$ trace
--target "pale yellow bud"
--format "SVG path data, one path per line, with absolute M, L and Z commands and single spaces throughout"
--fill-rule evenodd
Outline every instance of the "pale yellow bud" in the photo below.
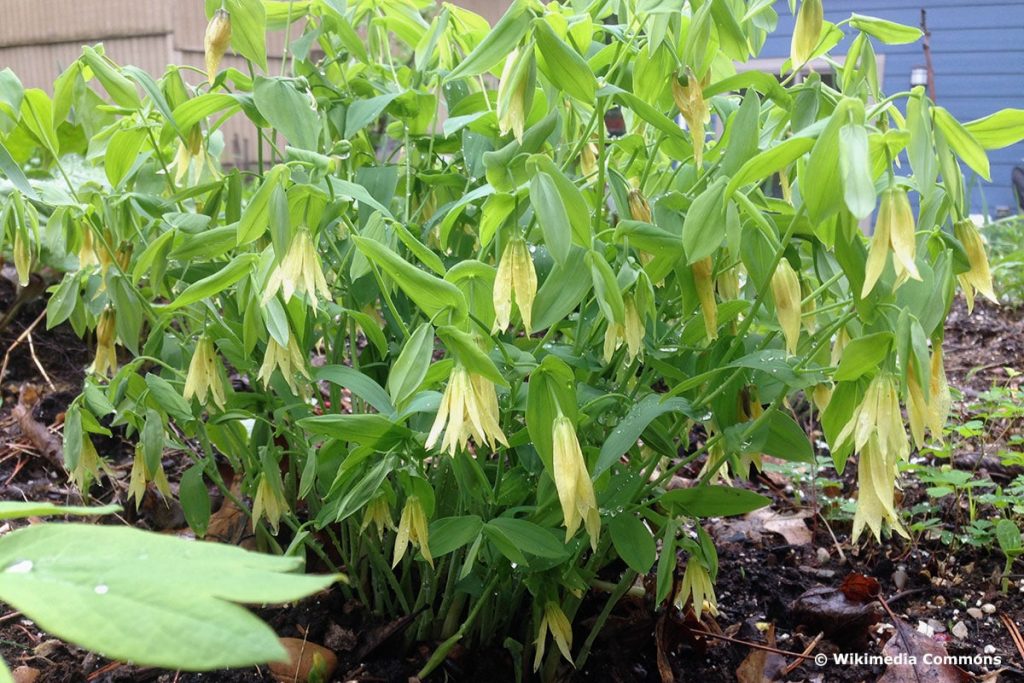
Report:
M 433 562 L 429 546 L 429 535 L 426 514 L 421 502 L 417 496 L 410 496 L 406 501 L 397 530 L 392 567 L 396 566 L 404 556 L 410 544 L 418 548 L 431 567 L 433 567 Z
M 28 285 L 31 273 L 32 257 L 28 235 L 26 230 L 22 229 L 17 229 L 15 233 L 13 252 L 15 267 L 18 278 L 19 285 L 23 287 Z
M 688 604 L 690 604 L 699 622 L 702 612 L 706 611 L 713 616 L 718 616 L 717 600 L 714 591 L 714 587 L 708 570 L 700 560 L 690 557 L 687 562 L 683 578 L 674 600 L 676 606 L 681 610 Z
M 386 529 L 395 529 L 391 515 L 390 506 L 385 496 L 379 495 L 369 502 L 366 506 L 364 512 L 364 517 L 360 527 L 360 533 L 366 530 L 371 524 L 376 528 L 379 538 L 382 542 Z
M 822 0 L 803 0 L 798 13 L 791 43 L 791 65 L 794 71 L 800 68 L 810 60 L 820 40 L 824 21 Z
M 643 194 L 638 189 L 631 189 L 628 194 L 628 204 L 630 215 L 633 220 L 640 221 L 648 223 L 652 223 L 652 213 L 649 205 Z
M 107 307 L 101 314 L 97 324 L 96 331 L 97 346 L 95 358 L 90 371 L 98 374 L 111 375 L 117 370 L 116 339 L 116 314 L 114 309 Z
M 253 501 L 253 521 L 258 521 L 261 517 L 265 517 L 270 525 L 274 534 L 278 533 L 279 524 L 282 514 L 289 509 L 281 491 L 277 490 L 270 482 L 266 474 L 261 474 Z
M 534 671 L 538 670 L 543 660 L 545 649 L 547 632 L 550 632 L 562 656 L 571 663 L 572 631 L 571 625 L 558 603 L 550 601 L 545 604 L 535 644 Z
M 624 338 L 626 343 L 629 362 L 642 355 L 645 326 L 633 296 L 625 296 L 624 301 Z
M 812 391 L 812 400 L 819 411 L 822 412 L 827 408 L 831 400 L 833 390 L 831 386 L 824 383 L 816 384 Z
M 504 249 L 498 265 L 492 296 L 495 312 L 494 331 L 502 331 L 509 328 L 513 299 L 519 309 L 527 335 L 532 332 L 532 309 L 537 290 L 537 278 L 533 261 L 526 242 L 519 237 L 509 241 Z
M 230 44 L 231 36 L 231 21 L 229 13 L 224 9 L 218 9 L 208 23 L 204 38 L 205 62 L 209 83 L 213 84 L 216 78 L 220 63 Z
M 707 338 L 711 341 L 718 338 L 718 308 L 715 293 L 715 282 L 713 276 L 713 262 L 710 256 L 702 259 L 691 265 L 691 269 L 697 294 L 705 324 Z
M 224 386 L 221 375 L 221 366 L 212 341 L 209 337 L 203 336 L 198 342 L 190 363 L 183 392 L 183 397 L 187 402 L 196 396 L 201 404 L 207 405 L 208 397 L 223 411 L 225 404 Z
M 672 78 L 672 87 L 674 100 L 690 131 L 693 145 L 695 164 L 699 169 L 702 165 L 703 152 L 705 141 L 705 127 L 710 121 L 710 109 L 703 95 L 703 88 L 707 86 L 710 81 L 710 71 L 703 81 L 697 79 L 690 67 L 686 68 L 686 84 L 681 83 L 677 78 Z
M 771 279 L 771 288 L 776 309 L 776 315 L 786 341 L 787 352 L 791 354 L 796 353 L 800 335 L 802 314 L 801 305 L 801 290 L 798 276 L 787 259 L 782 258 Z
M 522 140 L 526 118 L 529 113 L 536 85 L 536 68 L 533 50 L 522 51 L 515 49 L 507 56 L 497 92 L 497 112 L 500 132 L 504 135 L 512 130 L 517 140 Z
M 928 407 L 927 424 L 933 438 L 943 442 L 943 431 L 946 425 L 952 405 L 951 394 L 944 369 L 943 354 L 941 346 L 936 346 L 932 352 L 930 364 L 929 401 Z

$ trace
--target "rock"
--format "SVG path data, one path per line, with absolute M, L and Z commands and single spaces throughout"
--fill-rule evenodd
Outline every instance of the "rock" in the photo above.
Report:
M 989 644 L 990 645 L 985 645 L 984 650 L 983 649 L 984 654 L 989 655 L 996 653 L 996 649 L 993 645 Z
M 278 683 L 291 683 L 324 682 L 330 680 L 337 665 L 337 657 L 331 650 L 316 644 L 296 638 L 280 638 L 279 641 L 286 651 L 289 658 L 289 662 L 272 662 L 269 666 L 271 672 Z
M 831 557 L 828 549 L 820 546 L 817 550 L 817 560 L 819 564 L 824 564 L 828 563 Z
M 975 606 L 970 608 L 966 609 L 966 613 L 970 616 L 975 619 L 982 619 L 984 615 L 983 611 Z
M 332 623 L 329 627 L 326 634 L 324 644 L 333 651 L 338 651 L 349 652 L 355 650 L 358 644 L 358 639 L 356 635 L 352 630 L 340 627 L 338 624 Z
M 957 622 L 953 627 L 951 631 L 952 635 L 960 640 L 966 640 L 969 636 L 969 631 L 966 625 L 962 622 Z
M 941 621 L 931 618 L 926 621 L 934 633 L 943 633 L 947 630 L 945 626 Z
M 981 606 L 982 613 L 989 615 L 996 613 L 996 607 L 991 603 L 986 603 Z
M 892 578 L 893 582 L 897 590 L 904 590 L 906 586 L 908 578 L 907 573 L 903 567 L 900 567 L 893 573 Z

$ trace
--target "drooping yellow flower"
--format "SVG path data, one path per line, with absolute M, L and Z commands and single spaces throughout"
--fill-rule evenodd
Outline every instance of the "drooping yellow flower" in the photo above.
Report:
M 582 177 L 588 177 L 597 172 L 598 148 L 594 143 L 587 143 L 582 148 L 580 154 L 580 169 Z
M 800 68 L 810 60 L 820 40 L 824 20 L 822 0 L 803 0 L 798 13 L 791 42 L 791 67 L 795 70 Z
M 179 141 L 174 163 L 176 168 L 175 175 L 175 182 L 180 183 L 185 176 L 192 164 L 193 160 L 200 158 L 203 154 L 203 139 L 201 129 L 199 125 L 194 125 L 187 135 L 187 142 L 183 141 Z
M 93 482 L 99 479 L 102 473 L 106 473 L 108 478 L 113 474 L 99 455 L 90 437 L 83 434 L 81 448 L 78 454 L 75 468 L 69 473 L 69 477 L 79 491 L 87 491 Z
M 268 341 L 263 363 L 257 377 L 265 386 L 269 386 L 270 379 L 275 369 L 280 369 L 282 375 L 293 393 L 301 394 L 295 380 L 296 372 L 307 379 L 311 379 L 306 366 L 306 360 L 298 346 L 294 335 L 290 335 L 287 345 L 283 347 L 272 337 Z
M 591 546 L 596 552 L 601 523 L 593 485 L 572 421 L 564 415 L 560 415 L 553 421 L 553 459 L 552 464 L 556 488 L 563 513 L 565 529 L 567 543 L 583 523 L 590 538 Z
M 494 449 L 499 442 L 507 447 L 508 443 L 499 423 L 499 411 L 496 390 L 493 382 L 482 376 L 468 371 L 462 364 L 456 364 L 452 371 L 434 422 L 425 444 L 428 449 L 433 448 L 442 434 L 441 449 L 454 456 L 458 448 L 465 449 L 470 436 L 478 447 L 486 445 Z
M 771 279 L 771 289 L 776 309 L 777 318 L 786 341 L 786 346 L 788 354 L 795 354 L 797 349 L 800 335 L 802 315 L 801 302 L 801 290 L 798 277 L 787 258 L 782 258 L 779 263 Z
M 502 135 L 513 132 L 517 140 L 522 140 L 524 132 L 526 118 L 531 108 L 536 84 L 536 67 L 533 49 L 522 51 L 516 48 L 507 56 L 498 87 L 496 106 L 500 131 Z
M 702 259 L 691 265 L 691 269 L 705 325 L 707 340 L 715 340 L 718 336 L 718 308 L 715 293 L 715 281 L 713 277 L 713 262 L 710 256 Z
M 117 369 L 116 338 L 116 314 L 113 308 L 107 307 L 100 315 L 96 329 L 97 348 L 95 359 L 89 371 L 99 374 L 110 375 L 115 373 Z
M 676 607 L 682 611 L 688 602 L 692 607 L 697 619 L 700 620 L 702 614 L 705 610 L 713 616 L 718 616 L 717 600 L 714 592 L 714 588 L 709 571 L 701 561 L 691 556 L 687 561 L 683 578 L 674 600 Z
M 294 237 L 284 257 L 276 267 L 268 280 L 266 290 L 262 299 L 264 305 L 280 291 L 286 303 L 296 294 L 300 296 L 307 295 L 315 312 L 318 308 L 318 294 L 329 302 L 332 298 L 323 273 L 320 260 L 316 252 L 308 230 L 301 229 Z
M 952 404 L 952 399 L 944 368 L 943 352 L 941 346 L 936 346 L 932 351 L 930 362 L 930 388 L 929 403 L 926 422 L 929 430 L 934 438 L 941 442 L 943 441 L 943 431 L 948 420 Z
M 382 540 L 386 529 L 394 529 L 395 527 L 391 516 L 390 505 L 385 495 L 379 495 L 374 498 L 365 506 L 364 517 L 360 527 L 360 534 L 364 531 L 372 524 L 376 529 L 378 534 L 379 540 Z
M 225 406 L 225 400 L 224 387 L 221 374 L 221 365 L 211 339 L 204 335 L 199 339 L 190 363 L 183 392 L 185 401 L 189 401 L 196 396 L 201 404 L 207 405 L 208 395 L 221 411 Z
M 27 231 L 23 229 L 17 229 L 15 233 L 13 252 L 15 267 L 19 285 L 23 287 L 28 285 L 31 273 L 31 268 L 33 260 Z
M 266 474 L 261 474 L 253 501 L 253 521 L 258 521 L 261 517 L 265 517 L 270 525 L 274 534 L 278 533 L 279 523 L 282 515 L 288 508 L 287 502 L 284 498 L 283 493 L 271 484 Z
M 833 391 L 831 385 L 824 383 L 820 383 L 815 385 L 812 391 L 812 399 L 815 405 L 820 412 L 824 412 L 830 403 Z
M 537 278 L 534 264 L 527 245 L 523 239 L 517 237 L 509 241 L 505 247 L 498 265 L 492 296 L 495 312 L 493 331 L 503 331 L 509 328 L 513 299 L 519 309 L 527 335 L 532 333 L 532 309 L 537 290 Z
M 707 86 L 710 81 L 710 70 L 702 81 L 697 78 L 691 69 L 687 66 L 686 73 L 686 84 L 681 83 L 676 77 L 672 79 L 673 96 L 678 109 L 686 122 L 692 138 L 695 162 L 698 169 L 702 166 L 703 152 L 705 141 L 705 127 L 710 121 L 710 109 L 703 95 L 703 88 Z
M 171 493 L 162 462 L 159 462 L 156 472 L 151 471 L 146 465 L 141 444 L 136 446 L 130 477 L 130 482 L 128 490 L 128 501 L 135 499 L 137 511 L 141 504 L 149 481 L 153 481 L 157 489 L 166 500 L 171 498 Z
M 429 547 L 428 525 L 425 512 L 421 502 L 417 496 L 410 496 L 406 501 L 397 530 L 392 567 L 396 566 L 404 556 L 410 543 L 418 548 L 432 568 L 433 562 Z
M 893 264 L 897 276 L 896 287 L 907 279 L 921 280 L 916 264 L 915 221 L 906 191 L 900 187 L 892 186 L 883 192 L 865 267 L 865 278 L 861 293 L 862 298 L 867 296 L 873 289 L 885 268 L 891 250 L 893 257 Z
M 208 24 L 204 37 L 205 64 L 210 85 L 214 83 L 222 58 L 230 44 L 231 34 L 231 23 L 230 14 L 222 8 L 216 11 Z
M 652 213 L 648 201 L 638 189 L 630 189 L 628 196 L 628 206 L 632 220 L 640 221 L 648 223 L 652 223 Z
M 627 295 L 623 297 L 624 305 L 624 323 L 609 322 L 606 329 L 603 350 L 603 356 L 606 363 L 610 362 L 615 351 L 625 342 L 627 347 L 627 361 L 630 362 L 637 357 L 642 355 L 643 341 L 645 334 L 645 323 L 634 297 Z
M 967 254 L 970 270 L 958 276 L 967 301 L 969 312 L 973 310 L 975 292 L 979 292 L 994 303 L 998 303 L 993 287 L 990 269 L 983 241 L 973 221 L 969 219 L 956 222 L 954 226 L 954 235 L 962 244 Z
M 571 624 L 558 603 L 553 601 L 549 601 L 544 606 L 543 613 L 535 643 L 534 672 L 539 669 L 544 657 L 546 646 L 547 634 L 549 631 L 561 654 L 567 661 L 572 662 L 571 651 L 573 636 Z
M 81 228 L 81 244 L 78 251 L 79 268 L 84 269 L 91 266 L 99 265 L 99 260 L 96 253 L 94 245 L 94 239 L 91 227 L 86 223 L 82 221 Z
M 854 448 L 860 455 L 858 466 L 858 502 L 852 537 L 855 542 L 866 524 L 872 530 L 876 539 L 880 538 L 882 522 L 886 521 L 895 532 L 908 536 L 898 519 L 893 500 L 899 462 L 908 458 L 910 447 L 900 408 L 896 383 L 890 374 L 882 372 L 877 375 L 869 385 L 861 402 L 855 409 L 850 419 L 837 436 L 835 450 L 845 446 L 852 439 Z

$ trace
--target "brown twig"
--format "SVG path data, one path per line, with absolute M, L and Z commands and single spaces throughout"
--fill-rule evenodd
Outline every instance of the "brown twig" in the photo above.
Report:
M 45 309 L 29 326 L 25 328 L 8 348 L 5 354 L 2 365 L 0 365 L 0 382 L 2 382 L 4 376 L 5 376 L 11 353 L 18 346 L 28 337 L 30 336 L 32 331 L 47 314 Z
M 1004 613 L 999 614 L 1000 619 L 1008 631 L 1023 661 L 1024 659 L 1024 637 L 1016 625 L 1009 616 Z
M 783 656 L 796 658 L 801 661 L 813 658 L 807 654 L 796 653 L 753 642 L 732 638 L 723 634 L 717 634 L 697 629 L 691 629 L 692 633 L 752 648 L 776 654 Z
M 824 632 L 820 632 L 808 645 L 803 651 L 802 656 L 804 659 L 809 657 L 810 653 L 814 650 L 823 637 Z M 803 659 L 796 659 L 780 671 L 778 678 L 784 679 L 802 663 Z
M 901 626 L 901 621 L 893 612 L 885 599 L 880 594 L 875 597 L 892 621 L 897 635 L 903 643 L 907 653 L 912 651 L 911 647 Z M 921 681 L 917 666 L 913 666 L 912 669 L 916 680 L 921 683 Z

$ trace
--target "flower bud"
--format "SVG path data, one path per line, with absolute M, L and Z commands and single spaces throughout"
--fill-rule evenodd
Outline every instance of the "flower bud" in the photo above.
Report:
M 971 270 L 958 276 L 967 301 L 969 310 L 973 310 L 975 291 L 979 292 L 995 303 L 999 302 L 994 292 L 989 265 L 982 238 L 977 228 L 972 220 L 967 219 L 954 223 L 954 235 L 963 245 L 967 255 Z
M 23 287 L 28 286 L 31 273 L 32 257 L 27 229 L 21 228 L 15 231 L 13 250 L 14 261 L 19 285 Z
M 360 527 L 360 533 L 366 530 L 371 524 L 376 528 L 379 540 L 383 541 L 384 534 L 386 529 L 394 529 L 395 527 L 391 516 L 390 505 L 385 495 L 378 495 L 367 504 L 365 508 L 363 520 Z
M 513 299 L 513 295 L 523 321 L 524 328 L 529 335 L 532 331 L 532 308 L 537 290 L 537 276 L 531 255 L 525 241 L 518 237 L 508 242 L 499 262 L 492 295 L 495 312 L 494 332 L 509 328 Z
M 254 498 L 252 510 L 254 523 L 264 516 L 270 525 L 274 534 L 278 533 L 280 519 L 282 515 L 288 508 L 287 502 L 278 487 L 273 486 L 267 473 L 261 473 Z
M 801 307 L 801 290 L 798 277 L 787 258 L 782 258 L 779 263 L 771 279 L 771 288 L 776 308 L 776 315 L 786 341 L 787 352 L 791 354 L 796 353 L 800 335 L 802 314 Z
M 800 68 L 810 60 L 820 40 L 824 21 L 822 0 L 803 0 L 798 13 L 791 42 L 791 67 L 794 71 Z
M 572 631 L 571 624 L 558 603 L 553 601 L 548 601 L 544 607 L 535 645 L 534 670 L 538 670 L 543 660 L 545 649 L 547 633 L 549 630 L 561 654 L 567 661 L 572 662 L 571 652 L 572 642 Z
M 211 339 L 204 335 L 198 342 L 190 362 L 182 398 L 189 401 L 196 396 L 201 404 L 207 405 L 208 395 L 222 411 L 225 406 L 224 384 L 222 380 L 220 363 Z
M 718 616 L 717 600 L 714 592 L 714 588 L 709 571 L 701 561 L 691 556 L 687 561 L 682 582 L 675 597 L 675 604 L 681 611 L 689 602 L 699 622 L 703 610 L 714 616 Z
M 113 308 L 107 307 L 100 315 L 96 329 L 97 348 L 95 358 L 91 368 L 91 372 L 108 375 L 112 374 L 117 371 L 116 340 L 116 314 Z
M 681 83 L 677 78 L 672 78 L 672 89 L 675 102 L 686 123 L 691 134 L 696 168 L 702 167 L 703 150 L 705 142 L 705 125 L 710 122 L 710 110 L 703 96 L 703 89 L 710 81 L 710 71 L 703 81 L 697 79 L 692 70 L 687 66 L 686 73 L 686 84 Z
M 208 24 L 204 38 L 205 62 L 209 83 L 214 84 L 220 63 L 230 44 L 231 36 L 231 22 L 230 15 L 224 8 L 217 9 Z
M 705 324 L 707 339 L 713 340 L 718 338 L 718 309 L 715 294 L 715 282 L 713 276 L 713 262 L 710 256 L 702 259 L 691 265 L 694 282 Z
M 652 223 L 652 213 L 649 205 L 643 194 L 638 189 L 631 189 L 628 194 L 628 206 L 632 220 L 640 221 L 648 223 Z
M 533 49 L 520 50 L 515 49 L 507 56 L 497 92 L 497 112 L 500 131 L 503 136 L 512 130 L 516 139 L 522 141 L 526 118 L 530 111 L 536 85 L 536 67 Z

